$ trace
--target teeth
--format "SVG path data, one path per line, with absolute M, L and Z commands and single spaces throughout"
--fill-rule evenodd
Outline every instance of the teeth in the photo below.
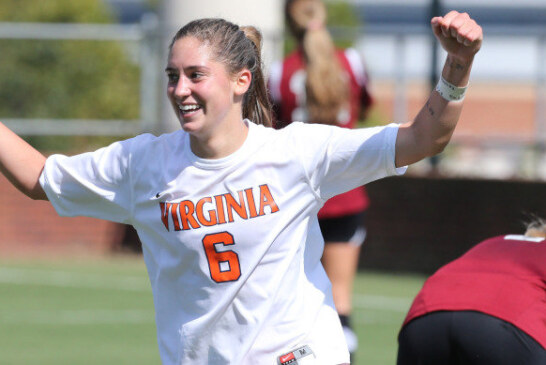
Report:
M 200 106 L 198 105 L 179 105 L 180 110 L 184 112 L 194 111 L 195 110 L 200 109 Z

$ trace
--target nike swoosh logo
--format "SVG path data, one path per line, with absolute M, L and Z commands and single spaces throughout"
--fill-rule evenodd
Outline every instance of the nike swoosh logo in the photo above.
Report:
M 293 354 L 294 353 L 290 353 L 285 355 L 284 355 L 280 357 L 279 358 L 280 362 L 283 363 L 287 362 L 287 361 L 295 358 Z

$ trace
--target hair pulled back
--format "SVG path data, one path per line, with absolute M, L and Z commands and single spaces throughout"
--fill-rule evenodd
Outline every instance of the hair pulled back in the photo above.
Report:
M 543 219 L 539 217 L 535 217 L 535 219 L 528 223 L 526 229 L 525 236 L 530 237 L 537 237 L 546 238 L 546 220 Z
M 310 121 L 335 125 L 340 109 L 348 104 L 349 94 L 349 81 L 335 54 L 335 48 L 332 38 L 325 25 L 327 16 L 325 4 L 320 0 L 287 0 L 285 4 L 285 14 L 290 31 L 302 47 L 306 64 L 306 100 Z
M 262 37 L 259 30 L 251 26 L 242 27 L 220 18 L 203 18 L 188 23 L 175 34 L 169 47 L 170 51 L 176 41 L 187 36 L 193 37 L 210 47 L 215 61 L 222 63 L 230 74 L 234 75 L 245 68 L 251 72 L 252 76 L 250 87 L 244 96 L 243 105 L 243 118 L 247 118 L 258 124 L 262 124 L 266 126 L 271 126 L 272 122 L 271 106 L 267 92 L 265 80 L 263 75 L 261 57 L 261 47 Z

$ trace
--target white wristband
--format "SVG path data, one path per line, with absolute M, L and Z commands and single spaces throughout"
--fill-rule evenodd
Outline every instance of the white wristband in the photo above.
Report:
M 445 100 L 450 101 L 460 101 L 464 99 L 466 91 L 468 86 L 462 87 L 458 87 L 452 84 L 447 81 L 441 76 L 440 79 L 435 89 Z

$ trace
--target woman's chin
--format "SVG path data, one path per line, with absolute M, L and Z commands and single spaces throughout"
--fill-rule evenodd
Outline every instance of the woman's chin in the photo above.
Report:
M 181 122 L 181 128 L 186 132 L 190 133 L 195 131 L 195 128 L 189 123 L 187 123 Z
M 185 132 L 193 134 L 198 134 L 201 129 L 201 124 L 194 121 L 190 121 L 182 119 L 181 118 L 180 123 L 181 127 Z

